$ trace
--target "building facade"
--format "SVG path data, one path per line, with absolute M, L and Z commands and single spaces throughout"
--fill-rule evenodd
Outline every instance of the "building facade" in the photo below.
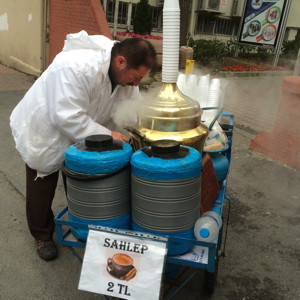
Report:
M 237 36 L 246 0 L 187 0 L 191 2 L 190 9 L 188 17 L 189 21 L 188 35 L 195 39 L 231 39 Z M 102 0 L 102 2 L 111 31 L 114 36 L 121 31 L 132 30 L 132 20 L 135 14 L 136 6 L 139 0 Z M 300 29 L 300 20 L 297 14 L 300 10 L 300 0 L 293 0 L 287 22 L 287 26 L 285 40 L 293 40 Z M 163 0 L 148 0 L 152 10 L 152 35 L 162 35 L 162 20 Z
M 112 38 L 104 13 L 100 0 L 26 0 L 18 1 L 18 5 L 16 10 L 16 1 L 8 0 L 0 0 L 0 63 L 26 73 L 39 76 L 44 71 L 54 58 L 56 54 L 62 50 L 64 43 L 67 34 L 85 30 L 90 34 L 101 34 L 106 36 Z
M 47 31 L 48 9 L 48 1 L 32 0 L 17 1 L 19 2 L 16 9 L 16 2 L 9 0 L 0 0 L 0 62 L 8 66 L 12 67 L 29 74 L 37 75 L 47 66 L 46 58 L 48 55 Z
M 10 0 L 0 0 L 0 63 L 16 69 L 26 73 L 39 76 L 62 48 L 66 34 L 85 30 L 90 34 L 102 34 L 115 39 L 118 31 L 132 30 L 132 21 L 136 11 L 136 6 L 139 0 L 19 0 L 16 10 L 15 1 Z M 185 14 L 188 21 L 188 37 L 195 39 L 231 39 L 236 37 L 244 8 L 245 0 L 187 0 L 190 5 L 190 10 Z M 288 17 L 285 40 L 293 40 L 300 29 L 300 20 L 298 16 L 300 9 L 300 0 L 293 0 Z M 162 36 L 162 24 L 163 0 L 149 0 L 152 12 L 152 35 Z

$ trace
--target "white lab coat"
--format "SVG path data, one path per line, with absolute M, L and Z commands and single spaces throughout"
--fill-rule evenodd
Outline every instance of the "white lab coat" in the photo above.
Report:
M 108 74 L 112 47 L 115 42 L 103 36 L 89 36 L 84 30 L 76 34 L 69 34 L 66 41 L 62 52 L 57 55 L 52 63 L 36 81 L 13 111 L 10 118 L 10 124 L 17 149 L 25 162 L 29 167 L 38 171 L 38 177 L 46 176 L 60 169 L 64 158 L 65 149 L 72 144 L 82 140 L 89 135 L 98 134 L 111 134 L 110 130 L 106 127 L 111 121 L 112 108 L 121 101 L 140 97 L 138 88 L 131 86 L 122 87 L 118 85 L 113 92 Z

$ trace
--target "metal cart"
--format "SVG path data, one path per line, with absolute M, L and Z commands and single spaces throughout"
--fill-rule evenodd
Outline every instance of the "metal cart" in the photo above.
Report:
M 218 266 L 220 256 L 225 256 L 225 249 L 228 223 L 230 212 L 230 198 L 226 193 L 228 174 L 229 176 L 229 167 L 227 175 L 220 189 L 219 193 L 214 205 L 214 211 L 216 211 L 223 217 L 223 224 L 219 232 L 218 238 L 212 243 L 210 243 L 187 239 L 168 236 L 168 241 L 179 242 L 187 242 L 197 246 L 199 251 L 195 252 L 193 249 L 183 255 L 171 256 L 167 256 L 166 262 L 170 264 L 181 266 L 180 273 L 173 278 L 167 279 L 170 286 L 172 286 L 172 281 L 176 281 L 177 288 L 169 288 L 164 291 L 163 295 L 163 299 L 167 300 L 171 299 L 201 270 L 205 272 L 204 279 L 204 288 L 209 293 L 213 293 L 216 285 Z M 63 246 L 68 246 L 74 248 L 85 248 L 85 243 L 76 239 L 71 232 L 71 227 L 75 227 L 83 229 L 94 228 L 87 224 L 71 222 L 66 217 L 69 207 L 65 207 L 55 218 L 57 238 L 58 245 Z M 226 150 L 221 153 L 227 157 L 230 166 L 231 157 L 232 139 L 234 124 L 234 117 L 232 113 L 222 112 L 222 120 L 225 120 L 225 123 L 220 123 L 221 126 L 228 138 L 228 146 Z M 81 257 L 77 255 L 78 259 L 82 261 Z M 225 213 L 225 204 L 226 206 L 226 216 Z M 183 274 L 188 275 L 183 277 Z

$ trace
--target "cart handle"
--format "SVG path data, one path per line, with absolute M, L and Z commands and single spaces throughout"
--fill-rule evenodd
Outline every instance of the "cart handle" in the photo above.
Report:
M 204 110 L 211 110 L 215 109 L 219 110 L 217 114 L 213 119 L 210 124 L 208 128 L 210 132 L 212 128 L 215 123 L 218 119 L 222 113 L 223 112 L 223 108 L 217 107 L 205 107 L 201 109 Z

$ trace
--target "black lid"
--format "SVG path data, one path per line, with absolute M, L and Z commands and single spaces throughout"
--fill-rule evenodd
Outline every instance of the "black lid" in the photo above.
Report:
M 91 148 L 99 148 L 104 147 L 111 146 L 113 142 L 113 140 L 112 136 L 108 135 L 92 135 L 85 138 L 85 143 L 86 147 Z
M 186 147 L 181 147 L 179 142 L 178 142 L 174 140 L 169 140 L 165 139 L 167 140 L 160 140 L 152 142 L 151 147 L 146 147 L 141 150 L 149 157 L 156 157 L 164 159 L 173 159 L 182 158 L 186 157 L 189 153 L 189 149 Z
M 151 149 L 153 152 L 154 153 L 174 153 L 179 151 L 180 149 L 180 143 L 174 140 L 157 140 L 159 141 L 154 141 L 151 145 Z

